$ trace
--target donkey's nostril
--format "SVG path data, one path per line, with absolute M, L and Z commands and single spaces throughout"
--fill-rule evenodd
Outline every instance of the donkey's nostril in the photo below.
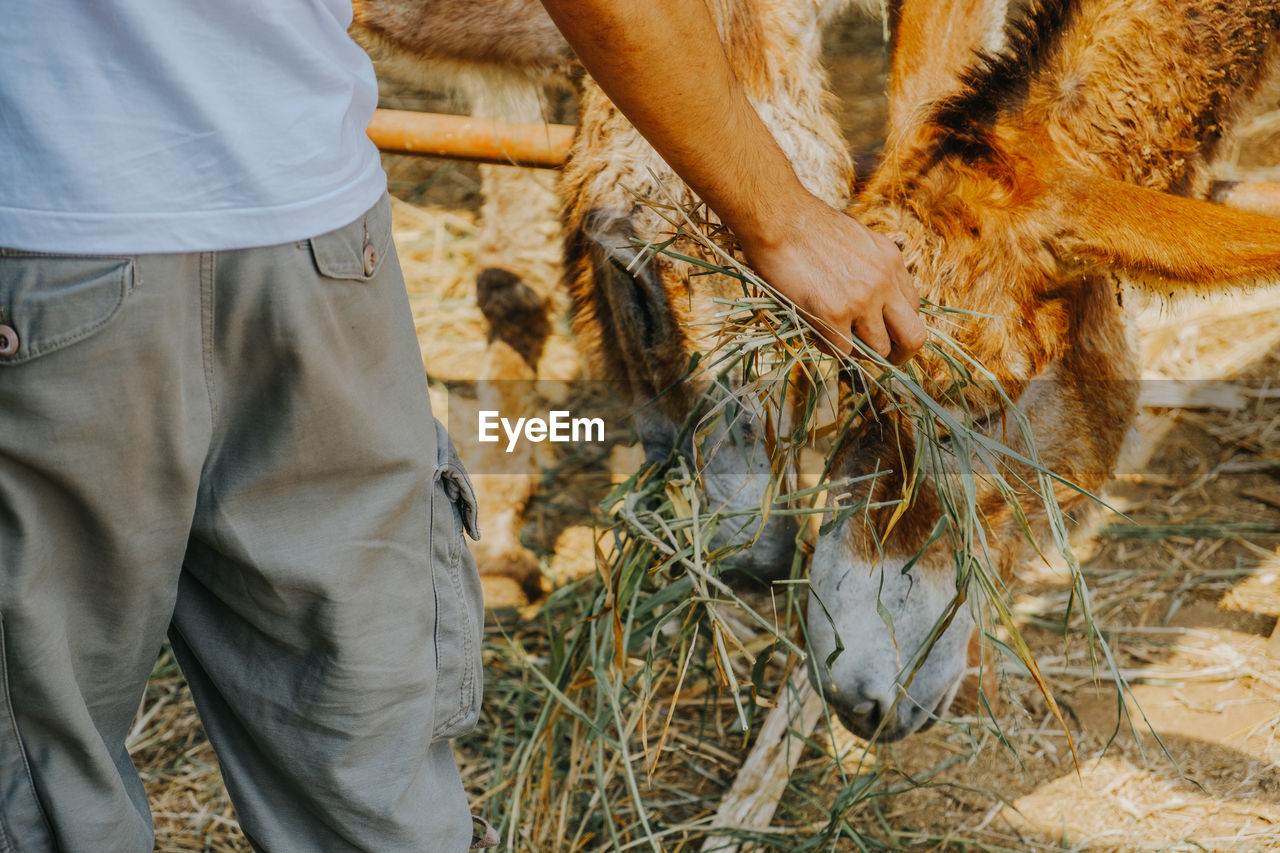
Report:
M 885 742 L 898 740 L 911 732 L 914 727 L 905 726 L 901 711 L 895 708 L 893 699 L 887 691 L 862 682 L 848 694 L 842 697 L 837 693 L 831 697 L 843 724 L 851 733 L 868 740 L 875 738 Z
M 850 706 L 846 706 L 848 713 L 841 715 L 843 721 L 851 731 L 861 737 L 869 739 L 880 727 L 883 717 L 883 706 L 875 700 L 865 700 Z
M 867 723 L 868 730 L 874 734 L 880 728 L 883 717 L 883 707 L 878 703 L 873 703 L 873 707 L 865 716 Z

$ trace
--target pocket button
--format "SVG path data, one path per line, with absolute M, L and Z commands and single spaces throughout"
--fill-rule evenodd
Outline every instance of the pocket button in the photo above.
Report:
M 377 253 L 376 249 L 372 243 L 366 243 L 363 248 L 363 268 L 366 276 L 372 276 L 376 270 L 377 262 Z
M 0 324 L 0 357 L 6 357 L 15 354 L 18 350 L 20 343 L 17 332 L 11 326 Z

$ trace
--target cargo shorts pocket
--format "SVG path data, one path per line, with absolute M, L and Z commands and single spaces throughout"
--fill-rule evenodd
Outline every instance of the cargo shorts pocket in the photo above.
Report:
M 112 320 L 136 285 L 136 266 L 133 259 L 125 257 L 55 255 L 0 249 L 0 366 L 22 364 L 90 337 Z
M 479 715 L 483 685 L 481 650 L 483 635 L 483 607 L 481 587 L 475 563 L 463 538 L 464 533 L 474 539 L 479 538 L 474 490 L 445 428 L 436 420 L 437 464 L 431 500 L 432 577 L 435 602 L 435 640 L 437 676 L 434 704 L 433 743 L 455 738 L 473 730 Z
M 386 194 L 361 217 L 347 225 L 313 238 L 309 242 L 316 269 L 324 276 L 333 279 L 359 281 L 370 281 L 382 266 L 384 260 L 393 256 L 393 236 L 390 199 Z

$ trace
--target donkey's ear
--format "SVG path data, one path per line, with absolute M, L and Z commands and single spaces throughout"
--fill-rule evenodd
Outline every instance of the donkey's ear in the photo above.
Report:
M 1000 48 L 1008 0 L 890 0 L 888 8 L 891 31 L 891 60 L 889 94 L 890 123 L 891 133 L 908 129 L 917 110 L 929 102 L 954 94 L 959 89 L 962 74 L 975 62 L 979 51 L 993 52 Z
M 1050 192 L 1058 202 L 1053 215 L 1061 226 L 1054 241 L 1061 259 L 1069 263 L 1075 261 L 1122 271 L 1165 292 L 1247 285 L 1280 277 L 1280 219 L 1177 196 L 1102 177 L 1081 175 L 1066 177 Z

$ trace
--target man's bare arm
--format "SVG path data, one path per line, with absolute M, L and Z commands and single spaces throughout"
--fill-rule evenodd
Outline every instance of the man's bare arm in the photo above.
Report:
M 819 324 L 847 337 L 849 328 L 879 353 L 901 364 L 924 344 L 925 330 L 918 313 L 918 297 L 895 245 L 808 193 L 749 101 L 728 62 L 705 0 L 542 0 L 546 8 L 595 80 L 660 154 L 737 235 L 754 269 Z

